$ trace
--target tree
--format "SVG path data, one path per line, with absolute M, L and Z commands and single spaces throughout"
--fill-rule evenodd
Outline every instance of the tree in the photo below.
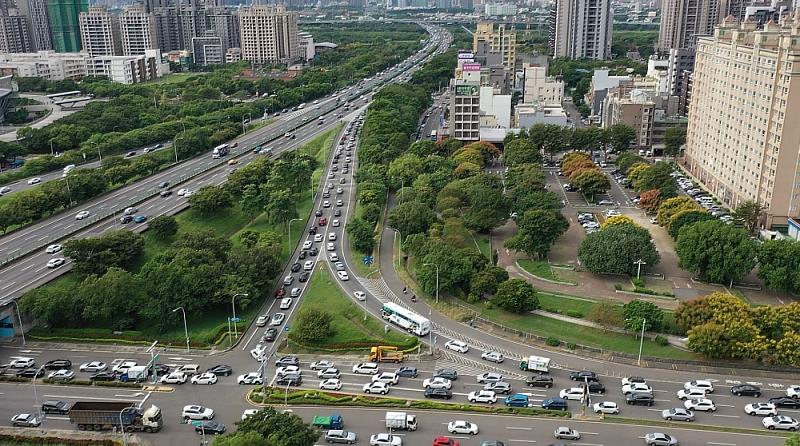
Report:
M 436 222 L 436 216 L 430 208 L 420 202 L 414 201 L 410 201 L 398 205 L 389 213 L 389 226 L 399 231 L 405 238 L 413 234 L 426 232 L 432 223 Z
M 498 285 L 497 277 L 492 271 L 484 270 L 473 275 L 470 282 L 470 292 L 475 293 L 482 298 L 488 295 L 492 295 L 496 293 Z
M 192 194 L 189 198 L 188 202 L 200 215 L 207 216 L 212 214 L 222 209 L 229 208 L 232 204 L 232 198 L 229 192 L 224 188 L 216 186 L 204 186 Z
M 757 227 L 759 220 L 764 209 L 762 205 L 753 201 L 750 200 L 740 203 L 732 213 L 732 216 L 734 220 L 742 224 L 750 233 L 754 233 Z
M 590 197 L 590 201 L 593 201 L 594 195 L 606 192 L 610 187 L 610 183 L 606 174 L 596 169 L 579 173 L 572 177 L 571 178 L 571 184 L 585 195 Z
M 381 207 L 376 204 L 369 204 L 362 207 L 362 218 L 366 221 L 374 225 L 378 222 L 382 213 Z
M 545 177 L 540 165 L 536 164 L 520 164 L 508 169 L 505 176 L 505 185 L 510 195 L 514 196 L 522 194 L 544 191 L 546 182 Z
M 63 292 L 64 291 L 56 287 L 39 287 L 26 292 L 19 301 L 19 308 L 21 312 L 32 315 L 36 319 L 45 322 L 50 326 L 59 327 L 70 327 L 79 326 L 82 320 L 82 312 L 83 306 L 82 296 Z
M 614 152 L 622 152 L 629 149 L 631 145 L 636 139 L 636 133 L 632 128 L 624 124 L 615 124 L 605 129 L 606 136 L 610 146 Z
M 653 189 L 642 192 L 641 191 L 639 205 L 646 213 L 651 214 L 656 213 L 661 203 L 660 189 Z
M 701 209 L 689 196 L 681 196 L 664 200 L 658 209 L 657 216 L 657 220 L 658 224 L 664 227 L 667 227 L 673 215 L 684 210 L 697 210 Z
M 307 446 L 316 443 L 320 435 L 318 430 L 304 423 L 300 417 L 290 412 L 278 412 L 273 408 L 267 407 L 237 423 L 238 428 L 235 433 L 219 436 L 215 441 L 213 446 Z
M 496 294 L 492 300 L 496 305 L 505 310 L 513 313 L 522 314 L 535 310 L 539 307 L 539 303 L 536 291 L 530 284 L 521 279 L 511 279 L 498 285 Z
M 642 162 L 631 165 L 626 175 L 627 178 L 636 189 L 639 189 L 638 185 L 643 175 L 650 169 L 651 165 L 645 162 Z
M 517 138 L 505 145 L 503 156 L 503 160 L 505 165 L 512 167 L 522 164 L 537 163 L 541 162 L 541 155 L 540 151 L 530 140 L 522 138 Z
M 558 210 L 562 208 L 562 199 L 556 193 L 549 191 L 545 192 L 535 192 L 524 194 L 515 194 L 512 199 L 511 209 L 519 214 L 523 213 L 529 209 Z
M 453 247 L 442 242 L 429 240 L 427 244 L 427 251 L 415 267 L 415 271 L 418 281 L 422 286 L 425 292 L 431 295 L 436 294 L 437 274 L 438 265 L 438 282 L 440 291 L 454 291 L 467 288 L 474 273 L 473 265 L 463 249 L 454 250 Z M 473 247 L 472 252 L 475 252 Z
M 707 296 L 686 301 L 682 301 L 678 306 L 674 314 L 676 323 L 685 333 L 694 327 L 705 324 L 713 318 L 713 310 Z
M 800 242 L 792 240 L 766 240 L 758 248 L 758 260 L 759 264 L 758 277 L 763 280 L 766 287 L 772 290 L 795 293 L 800 292 L 800 275 L 796 272 L 800 271 Z
M 161 215 L 154 218 L 148 222 L 148 227 L 157 239 L 164 240 L 171 238 L 177 233 L 178 227 L 178 223 L 174 216 L 166 215 Z
M 596 165 L 589 159 L 583 158 L 574 158 L 568 161 L 562 162 L 561 170 L 563 174 L 568 177 L 572 177 L 573 173 L 579 170 L 584 169 L 596 169 Z
M 136 314 L 138 313 L 141 294 L 140 293 L 141 288 L 132 274 L 119 268 L 112 267 L 101 277 L 93 275 L 86 278 L 78 288 L 78 292 L 84 300 L 84 304 L 82 318 L 94 326 L 106 327 L 116 330 L 126 330 L 134 327 Z
M 484 167 L 485 160 L 483 155 L 479 149 L 471 146 L 460 147 L 452 156 L 453 161 L 457 164 L 468 163 L 474 164 L 480 167 Z
M 756 262 L 756 243 L 750 239 L 747 232 L 743 229 L 728 225 L 718 220 L 710 220 L 695 223 L 682 229 L 677 237 L 676 252 L 679 258 L 679 266 L 698 274 L 702 280 L 718 283 L 728 284 L 739 280 L 752 270 Z
M 508 201 L 500 189 L 491 187 L 481 184 L 476 184 L 466 189 L 466 194 L 470 208 L 464 215 L 464 223 L 466 227 L 472 230 L 485 233 L 497 227 L 508 219 L 509 211 L 509 205 Z
M 601 225 L 601 229 L 604 229 L 610 226 L 626 224 L 638 226 L 633 220 L 632 218 L 624 215 L 615 215 L 617 216 L 612 216 L 606 219 Z
M 173 247 L 177 249 L 187 249 L 197 251 L 208 251 L 217 259 L 222 260 L 226 259 L 231 247 L 231 243 L 229 239 L 217 235 L 214 231 L 205 229 L 197 229 L 183 232 L 179 235 L 177 240 L 173 243 Z
M 300 312 L 292 333 L 292 337 L 302 344 L 307 345 L 313 345 L 335 335 L 331 325 L 333 316 L 329 313 L 320 309 L 309 307 Z
M 269 221 L 273 223 L 281 222 L 285 223 L 298 216 L 296 196 L 288 189 L 281 189 L 273 192 L 269 194 L 269 200 L 265 207 L 265 211 L 269 217 Z
M 681 229 L 700 221 L 713 220 L 713 216 L 704 210 L 700 209 L 695 209 L 691 210 L 683 210 L 673 215 L 669 220 L 667 228 L 670 235 L 675 239 L 677 239 Z
M 423 159 L 418 155 L 411 153 L 407 153 L 397 158 L 390 163 L 387 172 L 391 185 L 394 189 L 398 189 L 402 185 L 411 186 L 415 178 L 423 172 Z
M 568 228 L 569 224 L 565 217 L 558 211 L 538 209 L 532 209 L 524 213 L 517 221 L 518 230 L 517 234 L 506 241 L 505 246 L 511 249 L 524 252 L 533 258 L 545 258 L 552 245 Z
M 645 322 L 645 331 L 660 331 L 663 323 L 664 313 L 658 306 L 651 302 L 649 302 L 635 299 L 624 304 L 622 308 L 624 320 L 624 326 L 626 330 L 634 332 L 641 330 L 643 319 Z
M 658 189 L 661 191 L 660 196 L 664 199 L 673 197 L 677 195 L 677 190 L 675 185 L 675 181 L 670 175 L 674 169 L 669 163 L 661 162 L 657 162 L 643 171 L 638 180 L 634 184 L 638 190 L 647 190 Z
M 599 325 L 605 330 L 608 330 L 622 325 L 622 317 L 619 305 L 609 300 L 599 300 L 591 309 L 586 316 L 586 319 Z
M 650 268 L 660 261 L 660 257 L 647 230 L 639 226 L 623 224 L 610 226 L 600 231 L 588 235 L 581 244 L 578 251 L 578 257 L 583 265 L 590 271 L 597 274 L 603 273 L 620 274 L 637 274 L 637 265 L 633 263 L 642 259 Z
M 372 253 L 375 245 L 374 232 L 374 224 L 369 223 L 361 218 L 355 218 L 347 224 L 347 231 L 353 246 L 353 248 L 362 253 L 369 255 Z
M 685 143 L 686 139 L 686 128 L 680 127 L 670 127 L 665 132 L 665 142 L 664 155 L 671 156 L 678 156 L 680 149 Z
M 67 241 L 64 246 L 64 255 L 73 259 L 72 270 L 80 275 L 87 275 L 92 274 L 103 275 L 111 267 L 126 268 L 139 256 L 144 252 L 144 238 L 139 234 L 123 230 L 106 232 L 103 236 L 95 238 L 75 239 Z

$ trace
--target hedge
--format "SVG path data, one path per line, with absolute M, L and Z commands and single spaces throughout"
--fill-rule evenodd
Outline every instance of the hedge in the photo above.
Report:
M 0 434 L 0 442 L 11 444 L 36 445 L 54 445 L 77 446 L 117 446 L 119 443 L 109 439 L 78 439 L 70 438 L 48 437 L 29 436 L 22 434 L 8 435 L 4 434 Z

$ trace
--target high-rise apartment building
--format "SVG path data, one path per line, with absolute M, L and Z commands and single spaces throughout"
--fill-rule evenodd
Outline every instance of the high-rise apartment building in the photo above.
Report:
M 765 227 L 786 225 L 788 217 L 797 218 L 800 214 L 800 128 L 796 123 L 796 111 L 800 109 L 800 10 L 796 10 L 793 17 L 787 17 L 779 23 L 767 22 L 762 30 L 757 30 L 755 21 L 738 25 L 735 20 L 727 19 L 715 30 L 713 37 L 698 38 L 688 125 L 684 166 L 693 176 L 726 205 L 734 208 L 747 199 L 757 201 L 766 207 Z
M 242 58 L 256 64 L 281 63 L 291 63 L 299 60 L 297 16 L 296 12 L 288 11 L 284 6 L 250 6 L 241 8 L 239 16 Z
M 48 17 L 52 34 L 53 46 L 56 52 L 77 52 L 82 49 L 79 17 L 80 13 L 88 11 L 89 4 L 88 0 L 47 0 Z
M 144 55 L 146 50 L 156 48 L 158 48 L 155 42 L 155 35 L 152 16 L 146 12 L 144 4 L 134 4 L 124 7 L 119 19 L 122 49 L 123 55 Z
M 33 44 L 33 48 L 40 51 L 45 50 L 50 50 L 53 48 L 52 43 L 49 19 L 47 4 L 47 0 L 18 0 L 17 3 L 20 14 L 27 17 L 29 29 Z
M 0 11 L 0 53 L 19 53 L 30 52 L 33 48 L 33 44 L 29 30 L 27 17 L 21 16 L 16 8 L 3 8 Z
M 512 28 L 506 28 L 506 24 L 500 24 L 496 25 L 492 23 L 479 23 L 473 37 L 473 51 L 476 55 L 485 52 L 501 54 L 503 66 L 512 73 L 514 72 L 516 57 L 516 31 Z
M 81 12 L 79 15 L 79 22 L 81 35 L 82 49 L 90 54 L 90 56 L 103 56 L 122 55 L 119 28 L 119 24 L 116 17 L 112 17 L 105 6 L 90 6 L 87 12 Z
M 610 0 L 556 0 L 555 8 L 555 14 L 551 16 L 550 40 L 554 57 L 603 59 L 610 58 L 613 14 Z
M 237 14 L 231 8 L 215 6 L 216 7 L 206 7 L 204 11 L 206 35 L 212 34 L 220 38 L 223 53 L 229 48 L 241 47 L 240 38 L 239 19 Z
M 708 36 L 714 33 L 714 26 L 718 23 L 723 2 L 719 0 L 664 0 L 662 4 L 659 38 L 656 46 L 657 50 L 666 52 L 672 49 L 694 49 L 697 38 L 701 36 Z

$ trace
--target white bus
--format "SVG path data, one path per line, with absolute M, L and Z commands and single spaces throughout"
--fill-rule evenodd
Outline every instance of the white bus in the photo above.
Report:
M 383 305 L 382 313 L 383 318 L 407 330 L 411 333 L 421 336 L 427 335 L 431 329 L 431 324 L 429 320 L 414 312 L 406 309 L 394 303 L 388 302 Z

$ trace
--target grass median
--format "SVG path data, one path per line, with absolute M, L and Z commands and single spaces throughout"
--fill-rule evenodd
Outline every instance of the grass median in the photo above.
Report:
M 552 269 L 548 262 L 544 261 L 536 261 L 528 259 L 521 259 L 516 263 L 533 276 L 554 282 L 558 282 L 575 285 L 575 282 L 560 276 Z

